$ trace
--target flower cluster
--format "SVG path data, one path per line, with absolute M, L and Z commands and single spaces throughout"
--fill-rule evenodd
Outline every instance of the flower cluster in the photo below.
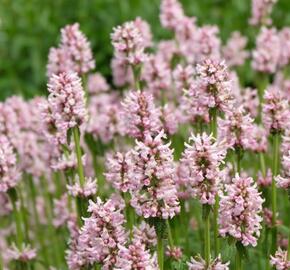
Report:
M 273 22 L 272 21 L 270 17 L 272 10 L 273 7 L 277 0 L 252 0 L 252 16 L 250 20 L 250 23 L 254 25 L 269 25 Z
M 49 94 L 48 101 L 41 104 L 42 110 L 42 115 L 44 123 L 45 133 L 49 140 L 52 140 L 56 144 L 65 144 L 66 142 L 68 129 L 81 126 L 87 119 L 87 112 L 85 104 L 84 90 L 83 90 L 80 79 L 76 73 L 60 73 L 62 74 L 52 76 L 49 82 L 48 87 Z
M 51 48 L 49 53 L 47 69 L 47 76 L 50 77 L 54 74 L 58 75 L 59 74 L 65 72 L 75 72 L 81 75 L 86 73 L 93 69 L 95 66 L 89 41 L 87 39 L 84 34 L 80 31 L 78 22 L 74 24 L 65 26 L 61 31 L 61 42 L 59 48 Z
M 180 211 L 179 202 L 177 196 L 177 191 L 174 183 L 175 167 L 173 161 L 173 151 L 169 148 L 169 144 L 164 144 L 165 134 L 161 131 L 155 138 L 150 135 L 146 135 L 144 142 L 136 141 L 137 145 L 132 152 L 132 158 L 129 173 L 132 177 L 132 183 L 134 187 L 131 193 L 132 197 L 131 204 L 135 209 L 137 214 L 146 218 L 153 217 L 157 217 L 165 219 L 171 218 Z
M 276 252 L 274 256 L 271 256 L 271 260 L 270 261 L 271 265 L 275 267 L 278 270 L 286 270 L 290 268 L 290 260 L 288 258 L 287 251 L 284 251 L 279 248 Z
M 196 136 L 192 135 L 189 140 L 193 142 L 193 145 L 185 144 L 186 148 L 183 154 L 183 157 L 181 161 L 184 167 L 186 175 L 185 178 L 187 178 L 188 184 L 194 196 L 198 198 L 202 204 L 208 204 L 213 205 L 215 202 L 215 197 L 218 192 L 220 183 L 223 179 L 224 173 L 219 168 L 225 157 L 226 152 L 224 146 L 215 142 L 212 136 L 208 136 L 205 132 L 201 135 L 199 134 Z
M 263 199 L 261 197 L 251 177 L 241 177 L 237 174 L 230 184 L 226 185 L 226 192 L 221 198 L 219 212 L 219 223 L 220 227 L 219 231 L 221 236 L 225 237 L 227 235 L 231 236 L 242 243 L 245 246 L 251 245 L 256 247 L 257 243 L 257 238 L 259 237 L 260 233 L 262 217 L 260 215 L 262 208 Z

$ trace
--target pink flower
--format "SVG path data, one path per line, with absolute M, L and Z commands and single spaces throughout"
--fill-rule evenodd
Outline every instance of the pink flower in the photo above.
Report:
M 127 192 L 132 189 L 131 183 L 129 178 L 128 177 L 128 171 L 130 164 L 130 152 L 124 153 L 118 152 L 116 153 L 108 156 L 106 160 L 106 170 L 105 177 L 108 182 L 111 183 L 114 188 L 119 191 L 123 192 Z
M 119 112 L 122 108 L 119 96 L 114 93 L 103 93 L 90 98 L 88 106 L 89 116 L 89 120 L 86 126 L 86 131 L 91 134 L 97 139 L 100 139 L 104 143 L 108 143 L 116 136 L 125 134 L 125 124 Z
M 264 125 L 268 132 L 272 132 L 272 133 L 285 131 L 289 126 L 289 107 L 288 100 L 285 99 L 283 93 L 277 88 L 271 85 L 265 92 L 264 97 L 264 101 L 262 118 Z
M 93 197 L 97 192 L 97 181 L 96 179 L 88 178 L 85 179 L 85 182 L 83 186 L 80 185 L 78 177 L 76 177 L 75 182 L 75 183 L 71 185 L 67 185 L 68 192 L 71 196 L 75 197 L 79 197 L 88 198 Z
M 20 179 L 20 174 L 17 169 L 16 160 L 16 156 L 14 152 L 11 144 L 7 138 L 6 136 L 1 135 L 0 138 L 0 192 L 6 192 L 10 189 L 16 187 L 16 186 Z
M 129 85 L 133 85 L 134 79 L 132 69 L 121 59 L 114 57 L 111 62 L 111 66 L 113 78 L 113 83 L 114 81 L 115 86 L 120 87 Z
M 13 243 L 12 246 L 8 249 L 7 253 L 7 257 L 8 256 L 10 260 L 12 260 L 24 262 L 28 262 L 36 258 L 36 249 L 30 249 L 32 248 L 28 245 L 25 245 L 23 242 L 21 249 L 20 251 Z
M 275 179 L 279 188 L 288 189 L 290 188 L 290 149 L 287 154 L 286 152 L 282 157 L 282 164 L 283 170 L 281 175 L 278 175 Z
M 257 92 L 257 91 L 258 90 L 247 87 L 243 92 L 242 95 L 242 102 L 241 102 L 246 112 L 249 113 L 252 118 L 253 118 L 257 117 L 258 113 L 259 100 Z
M 169 67 L 167 64 L 160 56 L 156 55 L 150 55 L 142 70 L 142 78 L 146 83 L 146 88 L 158 97 L 160 97 L 162 91 L 166 91 L 171 85 L 171 72 Z
M 257 182 L 258 185 L 262 187 L 267 187 L 271 185 L 272 181 L 272 173 L 271 169 L 268 169 L 265 177 L 263 177 L 261 172 L 258 173 Z
M 1 204 L 0 211 L 0 218 L 1 218 L 10 214 L 12 210 L 12 206 L 9 199 L 8 195 L 6 193 L 0 192 L 0 206 Z
M 68 25 L 61 29 L 61 43 L 59 48 L 51 48 L 49 55 L 49 60 L 47 68 L 47 74 L 50 78 L 53 74 L 57 75 L 64 72 L 75 72 L 80 75 L 86 73 L 95 67 L 95 64 L 93 58 L 92 53 L 89 42 L 83 33 L 80 31 L 78 22 L 72 25 Z
M 253 69 L 260 72 L 271 73 L 276 73 L 279 62 L 280 56 L 280 40 L 276 29 L 274 28 L 266 29 L 268 28 L 263 27 L 257 37 L 256 42 L 256 48 L 253 52 L 253 60 L 252 65 Z
M 219 212 L 219 232 L 222 237 L 231 236 L 242 243 L 245 246 L 251 245 L 256 247 L 257 243 L 257 239 L 260 235 L 261 223 L 262 219 L 260 215 L 262 208 L 263 199 L 261 197 L 257 189 L 256 185 L 251 177 L 241 177 L 237 174 L 230 185 L 226 185 L 225 194 L 221 196 Z
M 90 95 L 95 95 L 104 92 L 108 91 L 110 87 L 109 86 L 106 80 L 100 73 L 96 72 L 97 73 L 91 74 L 88 77 L 87 88 Z
M 230 86 L 231 86 L 228 73 L 227 68 L 224 61 L 216 61 L 211 59 L 207 59 L 200 64 L 196 67 L 198 78 L 201 84 L 205 90 L 204 98 L 207 99 L 208 105 L 207 103 L 208 108 L 216 108 L 221 111 L 225 112 L 229 111 L 232 105 L 232 99 L 233 99 Z
M 244 64 L 245 60 L 248 58 L 249 54 L 245 49 L 247 44 L 247 38 L 241 35 L 240 32 L 236 31 L 231 34 L 231 35 L 226 44 L 222 49 L 223 53 L 223 57 L 224 57 L 229 67 L 239 66 Z
M 196 80 L 190 85 L 189 89 L 184 90 L 184 94 L 180 102 L 180 108 L 183 114 L 182 121 L 183 122 L 185 122 L 196 123 L 200 121 L 208 123 L 209 121 L 209 110 L 208 106 L 211 99 L 210 95 L 206 95 L 206 85 L 205 85 L 198 80 Z
M 129 22 L 125 22 L 123 25 L 115 27 L 111 35 L 112 43 L 114 47 L 115 53 L 115 57 L 126 64 L 134 65 L 138 65 L 143 63 L 146 59 L 146 55 L 144 52 L 145 47 L 144 44 L 144 38 L 140 29 L 140 24 L 137 28 L 135 21 L 131 21 Z
M 232 111 L 230 111 L 225 115 L 225 119 L 220 118 L 218 122 L 219 130 L 219 136 L 220 140 L 224 140 L 227 143 L 228 147 L 242 148 L 243 149 L 251 148 L 254 140 L 252 136 L 253 126 L 253 120 L 249 114 L 245 114 L 242 106 Z
M 109 200 L 104 203 L 98 197 L 96 202 L 90 201 L 89 204 L 88 210 L 91 214 L 90 218 L 84 218 L 84 224 L 80 230 L 73 229 L 70 244 L 70 249 L 67 254 L 67 259 L 70 269 L 81 269 L 82 266 L 87 266 L 96 263 L 100 263 L 104 266 L 102 269 L 107 270 L 112 269 L 116 262 L 116 256 L 120 246 L 124 245 L 127 237 L 123 225 L 125 221 L 124 217 L 113 201 Z
M 182 258 L 183 254 L 181 248 L 179 247 L 174 247 L 176 246 L 173 247 L 167 246 L 166 252 L 166 256 L 172 258 L 174 260 L 178 261 Z
M 165 104 L 164 107 L 161 108 L 161 114 L 160 118 L 163 125 L 163 128 L 166 134 L 172 135 L 176 133 L 178 130 L 179 119 L 178 118 L 178 112 L 176 106 L 175 108 L 173 104 Z
M 225 263 L 222 263 L 220 254 L 217 258 L 216 258 L 212 260 L 211 261 L 209 266 L 207 268 L 205 260 L 199 255 L 194 258 L 192 256 L 191 259 L 187 264 L 189 268 L 189 270 L 229 270 L 229 267 L 228 267 L 230 263 L 229 262 Z
M 196 55 L 196 62 L 199 63 L 206 60 L 207 59 L 211 59 L 218 60 L 222 57 L 220 56 L 221 46 L 221 41 L 218 36 L 219 32 L 218 26 L 214 26 L 206 25 L 199 28 L 198 29 L 195 37 Z
M 113 269 L 116 270 L 141 270 L 139 269 L 146 270 L 158 270 L 156 256 L 151 256 L 148 250 L 146 250 L 144 245 L 137 241 L 133 241 L 133 243 L 128 246 L 128 249 L 124 246 L 119 246 L 118 257 L 117 255 L 116 263 Z
M 145 245 L 146 249 L 149 249 L 155 247 L 157 243 L 157 238 L 156 233 L 154 227 L 152 227 L 144 221 L 143 220 L 139 226 L 134 226 L 133 231 L 133 241 L 138 241 L 142 244 Z
M 151 47 L 153 42 L 152 41 L 152 34 L 150 26 L 148 22 L 139 17 L 137 17 L 134 21 L 135 26 L 138 28 L 143 38 L 143 44 L 145 48 L 150 47 Z
M 274 227 L 273 226 L 272 223 L 273 217 L 273 213 L 270 209 L 265 207 L 263 210 L 263 220 L 266 226 L 270 228 Z M 282 221 L 277 219 L 278 217 L 278 213 L 276 213 L 276 225 L 282 224 Z
M 45 127 L 46 126 L 45 135 L 55 143 L 65 144 L 67 131 L 71 128 L 82 125 L 83 123 L 87 121 L 87 110 L 86 110 L 84 93 L 80 79 L 76 73 L 60 73 L 62 74 L 52 76 L 48 85 L 48 91 L 50 92 L 47 103 L 42 103 L 42 115 Z
M 182 93 L 183 89 L 189 89 L 190 86 L 193 82 L 194 69 L 193 69 L 192 65 L 183 66 L 180 64 L 174 69 L 173 74 L 174 82 L 176 87 L 178 91 L 178 94 Z
M 177 196 L 177 191 L 174 183 L 175 169 L 173 158 L 173 152 L 169 147 L 170 143 L 164 145 L 163 141 L 166 137 L 162 130 L 156 137 L 147 134 L 143 142 L 139 141 L 136 142 L 136 147 L 132 150 L 131 163 L 129 170 L 129 176 L 134 187 L 131 193 L 132 197 L 131 204 L 135 209 L 138 215 L 145 217 L 143 218 L 156 217 L 166 219 L 174 217 L 180 210 L 179 203 Z
M 252 16 L 249 21 L 252 25 L 269 25 L 273 22 L 272 21 L 270 17 L 272 10 L 273 7 L 277 0 L 252 0 Z
M 275 255 L 276 256 L 270 256 L 270 261 L 271 265 L 275 267 L 278 270 L 288 270 L 290 267 L 290 260 L 288 260 L 288 258 L 287 251 L 284 251 L 279 248 L 276 252 Z
M 177 27 L 179 20 L 183 18 L 184 16 L 183 8 L 178 0 L 162 0 L 161 2 L 160 13 L 160 17 L 161 25 L 165 28 L 167 28 L 173 30 Z
M 127 94 L 123 103 L 123 116 L 124 122 L 126 126 L 126 131 L 128 135 L 134 138 L 142 139 L 148 134 L 156 135 L 160 131 L 161 127 L 161 123 L 159 118 L 160 116 L 160 110 L 155 107 L 153 100 L 153 96 L 145 92 L 136 91 L 132 91 Z
M 54 203 L 53 214 L 54 212 L 53 225 L 57 228 L 58 228 L 65 225 L 69 219 L 70 217 L 69 209 L 68 204 L 68 198 L 67 194 L 63 194 L 59 199 L 54 199 Z
M 225 147 L 220 144 L 213 142 L 213 137 L 203 133 L 202 135 L 198 134 L 196 137 L 192 134 L 189 140 L 193 142 L 193 145 L 185 144 L 186 148 L 183 154 L 181 162 L 186 169 L 184 178 L 187 178 L 188 184 L 194 196 L 196 196 L 202 204 L 208 204 L 213 205 L 215 202 L 215 197 L 217 194 L 219 187 L 219 185 L 223 178 L 223 174 L 219 167 L 225 157 L 226 153 Z
M 280 43 L 280 52 L 279 67 L 283 67 L 289 64 L 290 58 L 290 29 L 289 27 L 285 27 L 277 34 L 279 35 Z

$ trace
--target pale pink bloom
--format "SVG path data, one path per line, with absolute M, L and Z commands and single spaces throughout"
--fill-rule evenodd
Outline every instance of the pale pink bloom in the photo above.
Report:
M 202 204 L 208 204 L 213 205 L 215 202 L 215 197 L 217 194 L 219 189 L 219 185 L 223 178 L 223 174 L 219 167 L 223 161 L 225 157 L 226 153 L 226 149 L 223 145 L 218 143 L 214 141 L 213 137 L 205 133 L 195 136 L 192 134 L 188 142 L 194 142 L 191 144 L 185 144 L 186 148 L 183 154 L 181 162 L 185 167 L 187 171 L 183 172 L 187 174 L 187 179 L 190 190 L 191 189 L 194 196 L 197 197 Z
M 119 245 L 119 249 L 115 264 L 113 269 L 116 270 L 158 270 L 156 256 L 151 256 L 149 251 L 145 249 L 145 246 L 141 243 L 137 241 L 133 241 L 127 248 L 124 246 Z
M 36 258 L 36 249 L 32 249 L 30 246 L 23 243 L 20 250 L 19 249 L 19 248 L 14 245 L 16 244 L 12 244 L 12 245 L 7 251 L 7 255 L 11 261 L 12 260 L 24 262 L 28 262 Z
M 89 120 L 86 126 L 86 132 L 92 134 L 96 139 L 100 139 L 104 143 L 108 143 L 116 136 L 125 134 L 125 124 L 121 116 L 120 112 L 121 108 L 121 104 L 119 96 L 114 93 L 103 93 L 90 98 L 88 106 L 89 116 Z
M 248 113 L 246 115 L 242 106 L 239 107 L 232 111 L 227 112 L 224 119 L 218 118 L 219 134 L 219 138 L 227 143 L 227 146 L 230 147 L 246 149 L 251 148 L 254 141 L 252 134 L 253 128 L 253 120 Z
M 135 26 L 138 28 L 143 38 L 143 44 L 145 48 L 150 47 L 151 47 L 153 42 L 152 41 L 152 34 L 150 26 L 148 22 L 139 17 L 137 17 L 134 21 Z
M 157 45 L 157 51 L 156 53 L 157 57 L 161 57 L 167 64 L 169 66 L 174 56 L 179 56 L 180 53 L 176 43 L 174 40 L 161 40 Z
M 232 95 L 231 83 L 225 62 L 223 61 L 218 61 L 210 59 L 207 59 L 200 64 L 198 64 L 196 68 L 199 81 L 200 79 L 200 84 L 206 89 L 203 98 L 207 99 L 208 108 L 216 108 L 221 111 L 226 112 L 230 110 L 232 105 L 233 96 Z
M 289 27 L 285 27 L 278 33 L 280 40 L 280 52 L 279 67 L 283 67 L 289 64 L 290 60 L 290 29 Z
M 6 192 L 10 189 L 16 187 L 16 186 L 20 179 L 20 174 L 17 168 L 17 166 L 16 161 L 17 163 L 15 152 L 14 154 L 13 148 L 6 136 L 0 135 L 0 192 Z
M 54 74 L 58 75 L 59 74 L 65 72 L 75 72 L 79 74 L 79 75 L 84 74 L 91 70 L 95 67 L 95 63 L 93 59 L 92 53 L 89 42 L 83 33 L 80 31 L 78 22 L 72 25 L 68 25 L 61 29 L 61 42 L 59 48 L 51 48 L 49 54 L 47 69 L 47 76 L 50 77 Z
M 219 232 L 222 237 L 230 236 L 241 242 L 245 246 L 251 245 L 256 247 L 257 243 L 257 240 L 260 235 L 262 217 L 260 215 L 262 208 L 263 199 L 257 189 L 256 185 L 251 177 L 241 177 L 237 174 L 230 184 L 226 185 L 225 189 L 225 193 L 221 196 L 219 212 Z
M 75 152 L 72 152 L 68 154 L 66 153 L 61 154 L 56 161 L 55 161 L 51 164 L 51 168 L 55 171 L 67 171 L 73 169 L 75 169 L 77 166 L 77 160 Z M 82 159 L 85 164 L 85 156 L 83 156 Z
M 273 220 L 272 222 L 273 217 L 273 213 L 270 209 L 265 207 L 264 209 L 263 207 L 263 220 L 266 226 L 270 228 L 274 227 L 273 226 Z M 281 225 L 282 223 L 282 221 L 278 219 L 278 213 L 276 213 L 276 225 Z
M 173 247 L 167 246 L 166 253 L 165 251 L 166 256 L 172 258 L 174 260 L 178 261 L 182 258 L 183 254 L 182 249 L 179 247 L 175 246 Z
M 178 113 L 177 109 L 174 104 L 168 103 L 161 108 L 161 116 L 160 116 L 162 124 L 163 124 L 163 128 L 166 134 L 172 135 L 176 133 L 178 130 L 178 122 L 179 124 Z
M 245 60 L 249 57 L 249 53 L 245 50 L 247 43 L 247 38 L 241 35 L 241 33 L 237 31 L 236 31 L 232 33 L 226 44 L 222 49 L 224 59 L 225 59 L 228 66 L 231 67 L 239 66 L 244 64 Z
M 194 80 L 191 84 L 189 88 L 184 90 L 184 94 L 181 99 L 180 103 L 180 110 L 182 111 L 182 115 L 181 122 L 185 122 L 196 123 L 200 121 L 208 123 L 209 121 L 209 110 L 208 106 L 210 98 L 209 96 L 203 95 L 205 94 L 207 90 L 206 86 L 202 82 L 198 80 Z
M 288 240 L 287 236 L 283 235 L 282 233 L 278 233 L 278 237 L 277 237 L 278 239 L 277 240 L 278 244 L 277 245 L 283 249 L 285 249 L 285 251 L 288 247 Z
M 120 87 L 128 85 L 133 85 L 134 79 L 132 69 L 121 59 L 114 57 L 113 57 L 111 62 L 111 66 L 113 78 L 113 81 L 115 86 Z
M 153 96 L 145 92 L 135 91 L 130 91 L 126 96 L 124 101 L 122 104 L 123 108 L 122 117 L 125 124 L 126 129 L 126 133 L 133 138 L 142 139 L 148 134 L 156 135 L 160 131 L 161 127 L 160 114 L 160 110 L 155 107 L 153 100 Z
M 242 98 L 241 105 L 242 103 L 243 107 L 247 113 L 249 113 L 252 118 L 253 118 L 257 117 L 258 113 L 259 101 L 257 90 L 258 89 L 253 89 L 249 87 L 245 88 L 241 96 Z
M 113 32 L 111 35 L 112 43 L 114 47 L 115 53 L 115 57 L 126 64 L 134 65 L 138 65 L 143 63 L 146 59 L 146 55 L 144 51 L 145 47 L 144 40 L 142 33 L 139 28 L 133 20 L 129 22 L 125 22 L 123 25 L 113 28 Z
M 270 261 L 271 265 L 275 267 L 278 270 L 286 270 L 290 269 L 290 260 L 288 258 L 287 250 L 283 251 L 280 247 L 276 252 L 274 256 L 270 256 Z
M 146 89 L 147 88 L 155 95 L 159 97 L 161 96 L 161 92 L 163 91 L 167 92 L 168 88 L 171 86 L 171 71 L 169 67 L 165 61 L 160 57 L 157 55 L 150 55 L 147 62 L 144 64 L 141 77 L 145 81 L 146 85 Z
M 276 0 L 252 0 L 252 12 L 250 20 L 249 19 L 250 24 L 255 25 L 268 25 L 272 24 L 272 21 L 270 17 L 274 4 L 278 1 Z
M 285 99 L 283 93 L 278 88 L 274 86 L 270 86 L 265 92 L 264 97 L 264 102 L 262 112 L 262 117 L 263 123 L 265 127 L 268 132 L 284 132 L 289 126 L 289 104 L 287 99 Z
M 106 159 L 106 170 L 105 177 L 108 182 L 117 190 L 123 192 L 127 192 L 132 188 L 130 180 L 128 177 L 128 171 L 130 164 L 129 165 L 130 159 L 130 152 L 124 153 L 118 152 L 112 155 L 108 155 Z
M 221 50 L 221 41 L 219 37 L 218 38 L 219 32 L 218 26 L 214 26 L 206 25 L 197 29 L 197 32 L 195 36 L 195 41 L 194 43 L 196 47 L 195 49 L 196 51 L 196 62 L 198 63 L 203 61 L 209 58 L 211 59 L 218 60 L 221 58 L 220 52 Z
M 70 249 L 67 252 L 67 259 L 70 269 L 80 269 L 84 266 L 94 265 L 92 264 L 97 263 L 102 264 L 102 269 L 107 270 L 112 269 L 116 262 L 116 257 L 120 246 L 124 245 L 128 236 L 126 234 L 123 225 L 125 220 L 123 215 L 111 199 L 103 203 L 99 197 L 96 202 L 90 201 L 89 203 L 88 212 L 92 212 L 90 218 L 84 218 L 84 224 L 79 231 L 72 222 L 71 238 L 69 246 Z
M 110 87 L 109 86 L 106 80 L 101 73 L 96 72 L 96 73 L 91 74 L 88 76 L 87 87 L 88 91 L 90 95 L 95 95 L 104 92 L 108 91 Z
M 89 42 L 84 34 L 80 31 L 78 22 L 73 24 L 68 25 L 61 29 L 61 43 L 60 47 L 64 49 L 69 52 L 69 56 L 73 62 L 73 70 L 66 70 L 71 72 L 73 71 L 81 75 L 86 73 L 95 67 L 95 64 L 90 46 L 90 42 Z
M 42 109 L 42 117 L 45 128 L 45 135 L 54 143 L 66 144 L 67 131 L 71 128 L 78 127 L 87 121 L 88 117 L 85 102 L 84 91 L 81 84 L 81 80 L 76 73 L 62 73 L 58 75 L 53 75 L 50 79 L 48 86 L 49 95 L 48 98 L 48 102 L 43 103 L 40 105 Z
M 191 259 L 187 264 L 189 268 L 189 270 L 229 270 L 229 267 L 228 267 L 230 263 L 228 262 L 226 263 L 222 263 L 220 254 L 217 258 L 211 260 L 210 264 L 207 268 L 205 260 L 199 255 L 195 257 L 191 257 Z
M 180 64 L 179 63 L 175 69 L 174 68 L 173 74 L 174 82 L 178 92 L 177 92 L 178 94 L 182 93 L 183 89 L 189 89 L 190 85 L 193 83 L 194 79 L 193 74 L 194 76 L 194 70 L 192 66 L 192 65 L 183 66 Z
M 161 1 L 160 12 L 160 17 L 161 25 L 165 28 L 167 28 L 173 30 L 176 28 L 179 22 L 184 16 L 183 8 L 178 0 L 163 0 Z
M 252 125 L 251 136 L 251 142 L 248 146 L 247 144 L 247 148 L 255 152 L 260 153 L 258 152 L 262 153 L 266 152 L 268 148 L 268 136 L 267 132 L 264 127 L 254 124 Z
M 51 47 L 53 48 L 50 48 L 48 56 L 47 71 L 46 73 L 47 77 L 51 77 L 54 74 L 59 74 L 64 72 L 73 71 L 74 69 L 74 65 L 73 61 L 70 56 L 70 53 L 66 48 L 62 47 L 57 48 Z
M 271 73 L 275 73 L 278 67 L 280 56 L 280 40 L 276 29 L 274 28 L 266 29 L 268 28 L 263 27 L 257 37 L 256 42 L 256 47 L 253 53 L 253 60 L 252 65 L 253 69 L 260 72 Z
M 69 194 L 74 197 L 90 198 L 97 194 L 97 181 L 96 179 L 88 178 L 85 179 L 85 182 L 83 186 L 80 184 L 79 179 L 77 176 L 75 179 L 75 183 L 71 185 L 67 185 L 67 189 Z
M 149 134 L 146 135 L 143 141 L 136 141 L 136 145 L 132 152 L 131 161 L 131 165 L 129 169 L 129 176 L 133 184 L 134 188 L 131 193 L 132 197 L 131 204 L 135 209 L 138 215 L 145 217 L 143 218 L 156 217 L 166 219 L 174 217 L 180 210 L 179 202 L 177 196 L 177 191 L 174 183 L 175 171 L 175 165 L 173 159 L 173 150 L 170 149 L 170 143 L 166 144 L 163 141 L 166 137 L 162 130 L 155 138 Z
M 53 212 L 54 215 L 53 220 L 53 225 L 57 228 L 64 226 L 66 224 L 70 217 L 70 214 L 68 204 L 68 196 L 67 194 L 63 194 L 59 199 L 54 199 L 54 203 Z
M 286 99 L 290 102 L 290 80 L 286 78 L 284 78 L 284 75 L 282 71 L 278 71 L 275 75 L 275 76 L 274 80 L 273 85 L 279 88 Z
M 290 187 L 290 149 L 287 154 L 286 152 L 282 157 L 282 165 L 283 169 L 281 175 L 278 175 L 275 179 L 277 183 L 277 186 L 284 189 L 289 189 Z
M 265 177 L 263 177 L 262 173 L 260 171 L 258 172 L 257 183 L 260 187 L 266 187 L 271 186 L 272 180 L 272 173 L 271 169 L 268 169 Z
M 196 53 L 195 38 L 197 34 L 196 18 L 195 17 L 191 17 L 183 16 L 183 17 L 179 19 L 177 24 L 175 27 L 175 38 L 177 42 L 179 51 L 181 55 L 181 56 L 185 58 L 187 63 L 194 63 L 196 57 Z
M 138 241 L 142 244 L 145 245 L 146 249 L 149 249 L 155 247 L 157 243 L 157 238 L 156 233 L 154 227 L 152 227 L 144 221 L 142 221 L 140 225 L 136 226 L 134 226 L 133 231 L 133 241 Z

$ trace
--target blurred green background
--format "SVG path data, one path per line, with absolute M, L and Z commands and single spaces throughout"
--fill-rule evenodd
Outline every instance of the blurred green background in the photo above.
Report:
M 110 36 L 113 26 L 134 18 L 140 16 L 151 24 L 155 40 L 170 37 L 170 33 L 161 28 L 159 20 L 159 10 L 160 0 L 0 0 L 0 100 L 14 94 L 21 94 L 27 98 L 46 92 L 46 75 L 45 77 L 48 50 L 52 46 L 57 46 L 60 36 L 59 31 L 64 25 L 75 22 L 79 22 L 82 30 L 87 36 L 91 42 L 96 62 L 96 69 L 110 78 L 110 60 L 112 53 L 112 47 L 110 43 Z M 239 30 L 253 39 L 255 32 L 248 27 L 248 19 L 250 15 L 251 0 L 181 0 L 187 15 L 192 15 L 198 17 L 198 24 L 216 24 L 220 27 L 222 39 L 225 40 L 233 30 Z M 274 24 L 278 27 L 285 25 L 290 25 L 290 0 L 279 0 L 274 9 Z

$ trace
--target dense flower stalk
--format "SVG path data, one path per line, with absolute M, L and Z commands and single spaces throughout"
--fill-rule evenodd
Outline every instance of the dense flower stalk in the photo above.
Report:
M 231 184 L 226 185 L 225 194 L 221 195 L 219 214 L 220 235 L 224 237 L 227 236 L 231 236 L 242 243 L 245 246 L 251 245 L 256 247 L 257 243 L 257 240 L 260 235 L 261 224 L 262 218 L 260 214 L 262 207 L 263 200 L 260 195 L 251 177 L 243 177 L 236 175 Z

